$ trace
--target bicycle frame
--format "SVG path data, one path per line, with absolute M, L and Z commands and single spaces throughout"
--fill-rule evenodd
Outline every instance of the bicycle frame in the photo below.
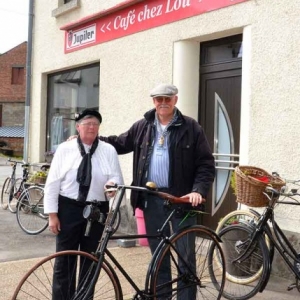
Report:
M 235 259 L 233 262 L 242 261 L 246 259 L 250 256 L 251 252 L 250 250 L 253 243 L 257 240 L 259 236 L 266 234 L 273 245 L 280 255 L 284 260 L 297 279 L 300 280 L 300 272 L 296 268 L 293 263 L 295 262 L 300 263 L 300 257 L 298 257 L 298 254 L 288 239 L 275 220 L 274 212 L 274 208 L 278 201 L 280 193 L 276 192 L 272 190 L 272 194 L 270 197 L 268 193 L 263 193 L 270 199 L 269 205 L 264 211 L 261 215 L 258 221 L 256 226 L 251 226 L 254 230 L 252 235 L 251 240 L 244 253 Z M 261 287 L 260 292 L 262 292 L 266 286 L 269 280 L 271 272 L 271 267 L 272 261 L 270 260 L 268 265 L 267 274 L 268 274 L 265 281 Z M 290 202 L 278 202 L 280 203 L 296 205 L 300 205 L 300 203 Z M 268 223 L 269 220 L 273 228 L 273 233 Z
M 15 185 L 16 181 L 16 170 L 17 162 L 12 162 L 12 173 L 10 177 L 11 180 L 11 184 L 9 194 L 9 202 L 11 202 L 13 198 L 14 194 Z
M 87 295 L 92 291 L 100 274 L 103 263 L 104 263 L 111 268 L 110 263 L 108 263 L 104 256 L 106 256 L 114 263 L 119 271 L 120 271 L 136 292 L 136 296 L 144 297 L 140 299 L 153 299 L 153 296 L 162 296 L 164 295 L 151 295 L 149 289 L 151 274 L 156 262 L 156 255 L 166 243 L 170 245 L 175 252 L 191 273 L 194 273 L 189 267 L 182 256 L 169 241 L 170 237 L 166 236 L 163 231 L 174 214 L 177 209 L 172 209 L 165 222 L 155 235 L 141 234 L 143 235 L 123 235 L 113 236 L 113 231 L 112 226 L 114 222 L 126 189 L 141 191 L 147 191 L 147 193 L 152 193 L 148 189 L 140 187 L 135 187 L 123 185 L 122 186 L 118 186 L 117 193 L 114 199 L 115 206 L 110 212 L 112 212 L 112 216 L 108 215 L 106 225 L 102 236 L 96 251 L 95 255 L 98 259 L 97 265 L 93 277 L 85 294 Z M 124 239 L 127 240 L 139 238 L 162 239 L 155 251 L 150 262 L 146 276 L 144 290 L 139 289 L 133 280 L 129 276 L 125 269 L 120 264 L 107 248 L 108 240 Z M 211 231 L 219 242 L 220 241 L 219 237 L 212 231 Z M 87 296 L 79 299 L 87 300 Z M 156 194 L 159 194 L 159 192 L 152 191 Z
M 17 200 L 23 191 L 24 191 L 25 187 L 25 182 L 27 181 L 29 173 L 28 168 L 29 165 L 27 164 L 23 164 L 22 167 L 23 169 L 22 180 L 18 189 L 15 194 L 16 194 L 16 195 Z

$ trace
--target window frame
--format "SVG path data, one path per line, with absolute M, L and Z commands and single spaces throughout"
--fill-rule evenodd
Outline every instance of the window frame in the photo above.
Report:
M 50 151 L 55 152 L 58 145 L 71 135 L 76 134 L 74 118 L 75 114 L 86 108 L 99 110 L 99 97 L 100 93 L 99 89 L 100 73 L 100 62 L 91 64 L 54 73 L 48 75 L 47 105 L 46 122 L 46 152 Z

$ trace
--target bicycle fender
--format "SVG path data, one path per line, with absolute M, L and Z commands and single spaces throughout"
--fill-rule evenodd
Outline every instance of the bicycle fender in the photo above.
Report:
M 268 262 L 266 277 L 261 286 L 259 290 L 260 293 L 262 293 L 267 285 L 269 281 L 271 273 L 271 268 L 272 262 L 270 259 Z

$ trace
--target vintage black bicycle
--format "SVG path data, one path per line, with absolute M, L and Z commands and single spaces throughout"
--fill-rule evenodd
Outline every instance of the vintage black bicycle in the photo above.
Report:
M 245 221 L 225 227 L 218 233 L 223 243 L 222 245 L 226 259 L 226 275 L 227 281 L 222 295 L 228 299 L 243 300 L 252 298 L 259 292 L 263 292 L 269 281 L 275 248 L 279 254 L 284 260 L 295 277 L 295 282 L 288 287 L 288 291 L 296 288 L 300 293 L 300 254 L 288 239 L 275 220 L 274 211 L 274 207 L 279 203 L 282 205 L 300 205 L 298 189 L 292 189 L 287 193 L 267 186 L 264 193 L 270 202 L 261 215 L 253 214 L 244 215 Z M 280 196 L 284 196 L 285 200 L 281 200 Z
M 225 265 L 219 237 L 211 229 L 198 225 L 186 227 L 168 237 L 163 230 L 176 212 L 176 208 L 173 203 L 189 202 L 189 198 L 179 198 L 156 190 L 140 187 L 120 185 L 115 188 L 116 193 L 105 223 L 105 229 L 95 253 L 91 254 L 79 251 L 65 251 L 56 253 L 45 258 L 38 263 L 26 274 L 17 287 L 12 299 L 52 299 L 52 288 L 54 273 L 54 265 L 59 259 L 64 258 L 64 265 L 69 271 L 68 295 L 60 297 L 63 299 L 83 300 L 92 299 L 123 299 L 123 290 L 118 276 L 123 275 L 125 281 L 133 288 L 134 294 L 131 299 L 182 299 L 181 294 L 188 289 L 195 295 L 190 299 L 221 299 L 223 289 L 225 281 Z M 113 236 L 113 225 L 126 189 L 155 194 L 161 197 L 164 204 L 170 208 L 170 213 L 160 230 L 154 235 L 119 235 Z M 107 247 L 109 240 L 124 239 L 140 239 L 138 238 L 161 239 L 160 243 L 150 262 L 143 287 L 139 288 L 137 283 L 133 280 L 125 269 L 118 261 Z M 88 220 L 87 230 L 94 220 L 101 221 L 103 217 L 100 209 L 96 209 L 96 204 L 89 203 L 84 211 L 84 215 Z M 170 277 L 158 283 L 159 273 L 165 260 L 169 262 Z M 195 248 L 192 256 L 187 257 L 184 250 L 187 238 L 193 238 L 195 242 Z

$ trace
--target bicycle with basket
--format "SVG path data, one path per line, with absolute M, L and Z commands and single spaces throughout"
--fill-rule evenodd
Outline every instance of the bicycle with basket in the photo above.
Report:
M 288 287 L 288 291 L 295 288 L 300 292 L 300 255 L 286 236 L 275 220 L 274 209 L 277 204 L 300 205 L 298 197 L 300 195 L 295 188 L 285 193 L 286 182 L 276 174 L 272 175 L 262 169 L 249 166 L 240 166 L 235 168 L 237 202 L 244 204 L 250 207 L 264 207 L 262 214 L 255 214 L 251 217 L 251 213 L 241 222 L 224 227 L 220 230 L 219 235 L 223 243 L 222 246 L 226 259 L 226 284 L 223 292 L 223 296 L 228 299 L 242 300 L 252 298 L 257 292 L 263 292 L 270 278 L 271 268 L 275 248 L 284 260 L 295 277 L 295 282 Z M 279 200 L 281 195 L 286 195 L 284 201 Z

